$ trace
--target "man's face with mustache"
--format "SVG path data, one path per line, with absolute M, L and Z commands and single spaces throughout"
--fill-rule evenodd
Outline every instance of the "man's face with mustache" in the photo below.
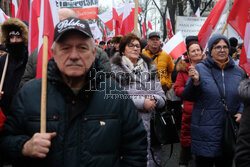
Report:
M 54 58 L 57 65 L 62 74 L 66 75 L 68 77 L 81 77 L 85 75 L 88 71 L 92 64 L 95 59 L 95 53 L 96 49 L 93 49 L 93 44 L 91 38 L 84 36 L 82 33 L 78 32 L 71 32 L 73 33 L 69 33 L 63 37 L 62 36 L 63 39 L 58 42 L 56 42 L 55 47 L 53 51 Z

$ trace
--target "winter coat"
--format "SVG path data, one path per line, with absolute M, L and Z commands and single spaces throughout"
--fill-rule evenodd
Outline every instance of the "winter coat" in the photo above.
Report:
M 198 156 L 211 157 L 217 157 L 222 155 L 222 138 L 224 121 L 226 117 L 226 113 L 217 87 L 212 76 L 209 67 L 211 69 L 217 82 L 225 97 L 226 102 L 231 113 L 231 114 L 242 113 L 243 108 L 243 104 L 239 100 L 237 89 L 240 82 L 243 77 L 243 74 L 240 68 L 235 64 L 231 57 L 229 62 L 223 70 L 220 68 L 209 54 L 206 59 L 197 64 L 195 68 L 199 73 L 199 85 L 194 85 L 191 79 L 189 79 L 183 91 L 183 96 L 185 100 L 194 101 L 194 105 L 192 113 L 191 132 L 191 151 L 194 155 Z
M 172 85 L 172 82 L 171 75 L 174 68 L 174 63 L 170 55 L 168 54 L 164 51 L 160 49 L 156 54 L 154 54 L 146 47 L 147 48 L 143 49 L 142 53 L 146 55 L 152 59 L 155 55 L 158 55 L 157 56 L 154 60 L 155 63 L 158 70 L 158 77 L 161 83 L 163 90 L 166 91 L 170 89 Z
M 19 89 L 19 84 L 20 82 L 25 69 L 28 58 L 28 52 L 27 48 L 28 40 L 28 31 L 27 27 L 23 22 L 16 18 L 11 18 L 2 23 L 1 28 L 2 35 L 1 37 L 1 41 L 6 47 L 9 55 L 7 68 L 4 82 L 3 87 L 4 94 L 2 98 L 2 100 L 0 100 L 0 108 L 2 108 L 4 115 L 9 114 L 9 111 L 13 96 L 16 94 Z M 18 29 L 21 33 L 21 36 L 23 40 L 23 42 L 10 43 L 9 38 L 8 36 L 10 31 L 14 29 Z M 2 77 L 3 69 L 5 64 L 6 58 L 7 55 L 4 55 L 0 57 L 0 78 Z
M 250 156 L 249 158 L 250 152 L 250 79 L 244 79 L 240 84 L 239 89 L 238 87 L 239 93 L 239 95 L 241 99 L 244 103 L 244 107 L 243 114 L 241 119 L 240 124 L 237 141 L 236 148 L 236 166 L 239 167 L 245 167 L 250 166 Z
M 157 108 L 162 108 L 165 104 L 166 98 L 164 92 L 161 87 L 161 85 L 157 77 L 157 70 L 154 63 L 151 59 L 141 53 L 140 57 L 144 60 L 144 70 L 140 76 L 131 71 L 123 62 L 121 57 L 118 52 L 111 60 L 111 66 L 113 74 L 112 74 L 117 82 L 127 90 L 133 101 L 136 107 L 139 112 L 144 124 L 145 128 L 147 132 L 148 144 L 148 158 L 147 167 L 151 167 L 155 166 L 152 157 L 150 150 L 151 146 L 150 141 L 150 120 L 152 112 L 148 112 L 144 111 L 144 101 L 146 96 L 154 96 L 157 102 L 156 105 Z M 160 157 L 161 150 L 154 150 L 156 162 L 160 163 L 161 155 Z
M 115 95 L 126 96 L 125 92 L 121 90 L 120 86 L 111 80 L 103 77 L 100 65 L 96 60 L 93 64 L 88 74 L 86 74 L 85 83 L 77 95 L 65 84 L 57 67 L 53 58 L 49 61 L 48 68 L 47 97 L 47 132 L 57 132 L 56 137 L 52 139 L 50 150 L 45 159 L 34 159 L 22 156 L 21 151 L 24 143 L 40 130 L 40 117 L 41 79 L 32 81 L 23 87 L 14 99 L 12 107 L 12 115 L 7 118 L 0 141 L 0 150 L 4 151 L 6 156 L 18 166 L 55 167 L 55 166 L 66 167 L 72 166 L 73 167 L 101 167 L 116 167 L 123 166 L 146 167 L 146 150 L 147 146 L 146 139 L 146 133 L 141 120 L 136 114 L 134 105 L 132 101 L 124 99 L 107 97 L 107 95 Z
M 190 130 L 191 121 L 193 106 L 193 102 L 185 100 L 183 100 L 182 116 L 181 127 L 181 133 L 180 140 L 182 147 L 190 147 L 191 143 Z M 190 65 L 190 64 L 185 62 L 185 60 L 180 60 L 177 64 L 177 72 L 178 72 L 176 80 L 174 86 L 174 91 L 176 95 L 177 96 L 181 98 L 183 97 L 183 91 L 185 86 L 187 82 L 189 77 L 188 72 L 188 68 Z

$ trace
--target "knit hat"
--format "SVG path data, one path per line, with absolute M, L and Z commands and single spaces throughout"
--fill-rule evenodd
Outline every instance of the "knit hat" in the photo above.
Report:
M 224 39 L 226 42 L 229 48 L 230 46 L 230 44 L 228 38 L 226 36 L 219 34 L 213 34 L 215 35 L 211 35 L 213 36 L 209 39 L 208 44 L 209 53 L 211 54 L 211 52 L 213 45 L 215 42 L 216 41 L 219 39 Z

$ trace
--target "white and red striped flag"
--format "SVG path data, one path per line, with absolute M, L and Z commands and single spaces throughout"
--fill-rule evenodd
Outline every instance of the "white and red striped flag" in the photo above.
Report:
M 108 27 L 110 31 L 113 31 L 113 15 L 112 11 L 108 11 L 110 12 L 101 13 L 103 14 L 98 15 L 99 19 L 102 20 L 103 23 Z
M 213 33 L 216 28 L 217 24 L 221 21 L 220 19 L 223 14 L 224 13 L 225 13 L 228 8 L 227 8 L 229 5 L 229 0 L 218 0 L 214 7 L 207 18 L 205 22 L 200 30 L 198 35 L 199 41 L 203 49 L 204 49 L 210 37 Z
M 37 73 L 36 78 L 41 78 L 42 76 L 42 67 L 43 61 L 42 63 L 43 51 L 43 37 L 46 36 L 48 37 L 48 61 L 52 56 L 51 47 L 53 43 L 54 32 L 54 28 L 59 21 L 59 17 L 58 15 L 56 6 L 55 1 L 47 0 L 41 0 L 40 18 L 39 31 L 39 37 L 38 48 L 39 52 L 37 60 Z
M 6 15 L 0 7 L 0 24 L 4 22 L 5 20 L 9 18 L 10 17 Z
M 187 51 L 183 36 L 181 32 L 180 31 L 178 32 L 164 45 L 162 49 L 166 52 L 173 58 L 176 60 L 177 60 L 179 56 L 180 56 Z
M 16 0 L 11 0 L 11 8 L 10 6 L 11 10 L 11 17 L 16 17 L 17 15 L 18 9 L 18 5 Z
M 151 22 L 149 20 L 148 22 L 148 29 L 149 27 L 152 31 L 152 28 L 153 30 Z
M 195 17 L 200 17 L 200 9 L 198 8 L 195 13 L 194 16 Z
M 173 36 L 173 31 L 170 18 L 169 10 L 167 8 L 167 35 L 168 39 L 171 39 Z
M 38 19 L 40 18 L 40 12 L 41 0 L 31 0 L 30 3 L 30 9 L 29 26 L 29 47 L 28 45 L 29 54 L 31 54 L 38 46 L 39 27 Z
M 19 5 L 18 11 L 16 17 L 20 19 L 21 20 L 23 20 L 27 22 L 28 24 L 29 20 L 29 1 L 27 0 L 20 0 Z

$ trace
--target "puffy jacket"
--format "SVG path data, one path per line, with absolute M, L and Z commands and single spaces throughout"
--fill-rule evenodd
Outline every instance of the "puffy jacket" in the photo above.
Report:
M 53 138 L 50 150 L 46 158 L 42 159 L 33 159 L 21 156 L 21 151 L 24 143 L 31 138 L 34 133 L 39 132 L 40 126 L 40 112 L 41 80 L 34 80 L 24 86 L 17 95 L 14 100 L 12 107 L 13 114 L 7 118 L 0 141 L 0 149 L 5 152 L 5 155 L 14 162 L 16 166 L 49 167 L 53 167 L 57 166 L 64 167 L 81 167 L 117 167 L 121 166 L 146 167 L 147 144 L 146 135 L 141 119 L 136 114 L 134 105 L 132 101 L 118 98 L 111 98 L 117 95 L 124 96 L 126 93 L 122 91 L 119 85 L 103 77 L 100 67 L 97 62 L 92 65 L 91 69 L 86 77 L 86 83 L 76 96 L 72 91 L 63 81 L 53 58 L 49 61 L 48 70 L 47 101 L 47 132 L 56 132 L 57 136 Z
M 190 130 L 191 121 L 193 106 L 193 102 L 185 100 L 183 100 L 182 116 L 181 127 L 181 132 L 180 141 L 182 146 L 185 147 L 190 147 L 191 143 Z M 177 96 L 181 98 L 183 97 L 183 91 L 185 86 L 187 82 L 189 77 L 188 72 L 188 67 L 191 65 L 183 60 L 180 60 L 177 64 L 177 70 L 178 74 L 174 85 L 174 91 L 176 95 Z
M 161 83 L 163 90 L 166 91 L 171 88 L 172 84 L 172 82 L 171 75 L 174 68 L 174 63 L 170 55 L 169 55 L 164 51 L 160 49 L 159 52 L 158 52 L 155 54 L 151 54 L 153 53 L 146 47 L 147 48 L 143 49 L 142 53 L 146 55 L 152 59 L 155 55 L 157 55 L 158 56 L 154 59 L 155 65 L 156 63 L 156 67 L 158 70 L 158 77 Z
M 194 85 L 191 79 L 189 79 L 183 91 L 183 96 L 185 100 L 194 101 L 194 105 L 192 113 L 191 132 L 191 151 L 195 156 L 213 157 L 222 156 L 222 147 L 221 143 L 222 141 L 223 127 L 226 114 L 218 89 L 214 81 L 209 68 L 211 69 L 222 91 L 225 95 L 225 99 L 229 109 L 232 114 L 242 113 L 243 108 L 243 104 L 239 102 L 239 97 L 237 91 L 238 86 L 243 76 L 241 69 L 235 64 L 231 57 L 229 62 L 223 70 L 220 68 L 210 55 L 206 59 L 197 64 L 195 68 L 199 73 L 199 77 L 200 81 L 199 85 Z

